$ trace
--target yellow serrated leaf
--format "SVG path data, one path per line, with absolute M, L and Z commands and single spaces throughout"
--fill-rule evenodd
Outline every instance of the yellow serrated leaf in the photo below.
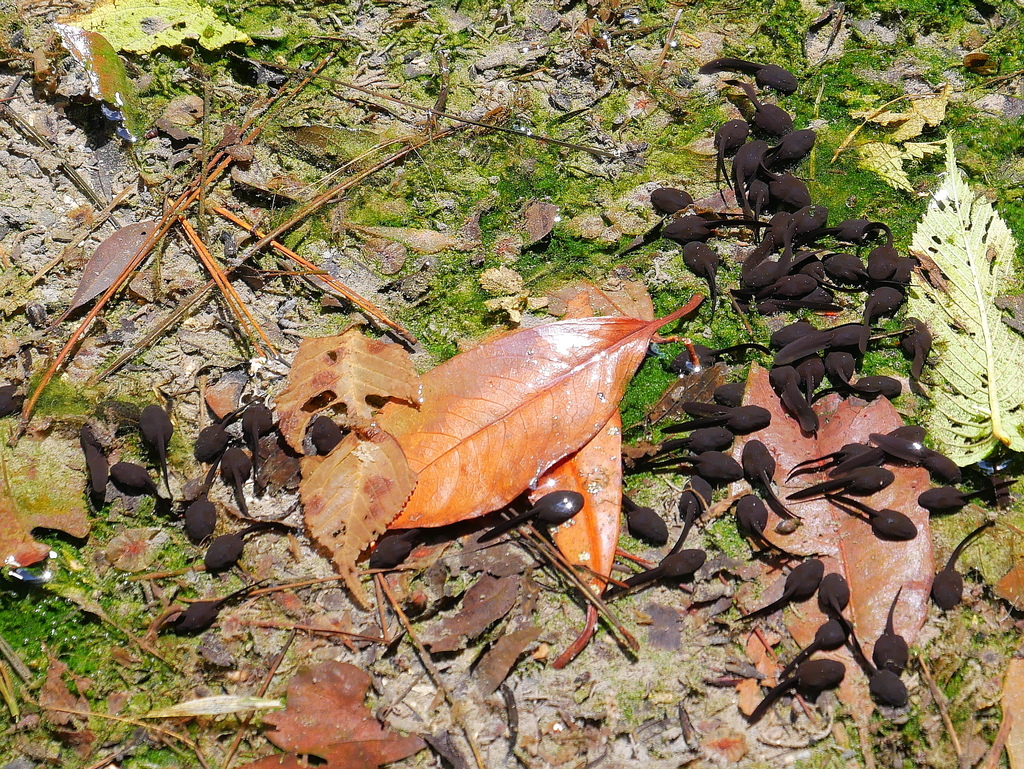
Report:
M 1024 377 L 1020 368 L 1024 355 L 1024 339 L 1002 323 L 1000 311 L 993 300 L 1015 284 L 1014 259 L 1016 245 L 1008 228 L 985 197 L 974 194 L 957 165 L 951 137 L 946 138 L 946 173 L 914 235 L 911 249 L 923 266 L 915 273 L 909 297 L 909 312 L 928 323 L 934 338 L 938 360 L 932 371 L 936 382 L 931 391 L 933 407 L 928 426 L 937 447 L 962 467 L 980 461 L 1001 444 L 1014 451 L 1024 451 Z
M 135 53 L 148 53 L 160 47 L 171 47 L 179 45 L 186 39 L 195 39 L 204 49 L 213 50 L 234 42 L 252 43 L 246 34 L 219 19 L 209 6 L 189 0 L 106 0 L 87 13 L 66 20 L 83 29 L 103 35 L 115 49 Z
M 878 175 L 892 187 L 910 192 L 915 191 L 902 165 L 903 154 L 899 148 L 893 145 L 880 142 L 870 142 L 856 148 L 860 157 L 858 165 Z
M 904 143 L 902 157 L 905 160 L 914 160 L 923 158 L 930 155 L 940 153 L 945 145 L 943 140 L 931 142 L 908 142 Z

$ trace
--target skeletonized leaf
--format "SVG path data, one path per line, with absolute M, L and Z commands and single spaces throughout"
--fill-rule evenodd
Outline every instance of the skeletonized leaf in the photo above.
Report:
M 229 695 L 216 695 L 197 699 L 177 704 L 172 706 L 151 711 L 141 716 L 143 718 L 172 718 L 179 717 L 223 715 L 258 710 L 275 709 L 283 707 L 281 700 Z
M 865 120 L 887 127 L 896 125 L 895 131 L 888 138 L 893 142 L 901 142 L 917 137 L 927 127 L 937 126 L 943 120 L 951 91 L 951 87 L 947 84 L 939 94 L 928 97 L 911 99 L 906 109 L 900 112 L 887 110 L 876 114 L 876 110 L 859 110 L 851 113 L 852 118 Z
M 353 596 L 365 606 L 368 602 L 357 577 L 355 563 L 361 552 L 381 535 L 406 503 L 416 483 L 416 476 L 410 469 L 399 445 L 391 435 L 372 427 L 362 436 L 350 432 L 328 456 L 304 460 L 313 469 L 307 472 L 305 465 L 300 490 L 307 527 L 312 538 L 330 553 Z
M 933 406 L 928 427 L 939 448 L 961 467 L 983 459 L 1000 443 L 1015 451 L 1024 451 L 1024 378 L 1020 365 L 1024 357 L 1024 340 L 1004 325 L 994 299 L 1012 286 L 1015 245 L 1010 231 L 988 201 L 972 191 L 956 163 L 952 140 L 947 138 L 947 165 L 943 185 L 935 194 L 914 235 L 911 249 L 925 267 L 915 274 L 909 298 L 909 313 L 927 322 L 933 334 L 938 360 L 932 371 L 936 384 L 931 393 Z
M 460 354 L 422 376 L 423 402 L 419 409 L 391 402 L 378 415 L 379 425 L 396 437 L 418 481 L 410 500 L 392 526 L 397 527 L 440 526 L 483 515 L 509 504 L 556 462 L 582 447 L 605 425 L 617 407 L 629 379 L 642 361 L 649 341 L 657 329 L 691 311 L 701 301 L 699 297 L 672 315 L 651 322 L 621 317 L 587 318 L 551 323 L 503 335 Z
M 884 541 L 877 538 L 868 524 L 821 499 L 787 503 L 791 511 L 800 516 L 802 525 L 792 534 L 780 535 L 774 530 L 780 520 L 772 511 L 764 536 L 795 555 L 815 555 L 824 561 L 827 573 L 838 572 L 848 580 L 852 596 L 846 613 L 868 655 L 884 628 L 889 606 L 898 589 L 903 588 L 895 619 L 896 631 L 912 644 L 926 618 L 934 566 L 928 513 L 916 503 L 919 495 L 931 485 L 927 471 L 921 468 L 893 465 L 895 480 L 890 486 L 865 500 L 872 508 L 898 510 L 912 519 L 919 533 L 910 541 Z M 815 404 L 822 424 L 816 435 L 803 434 L 798 423 L 785 410 L 769 384 L 767 371 L 755 365 L 748 379 L 744 403 L 762 406 L 773 414 L 770 426 L 749 437 L 763 442 L 776 459 L 775 485 L 780 497 L 825 479 L 819 475 L 804 475 L 784 481 L 795 463 L 839 450 L 846 443 L 867 441 L 870 433 L 886 433 L 904 424 L 902 418 L 884 397 L 870 403 L 854 402 L 831 395 Z M 872 711 L 865 677 L 853 673 L 859 668 L 847 650 L 827 654 L 843 662 L 848 670 L 839 694 L 858 720 L 865 719 Z M 801 647 L 812 641 L 815 631 L 826 620 L 812 599 L 787 612 L 787 626 Z M 748 437 L 738 438 L 732 453 L 738 460 Z
M 419 396 L 419 380 L 407 352 L 399 345 L 369 338 L 356 327 L 335 336 L 306 339 L 300 345 L 289 374 L 287 386 L 275 401 L 281 431 L 293 449 L 302 453 L 302 443 L 308 424 L 320 410 L 341 403 L 346 408 L 345 421 L 350 427 L 366 427 L 372 422 L 372 408 L 366 400 L 371 397 L 399 399 L 414 404 Z
M 132 259 L 138 249 L 157 228 L 158 222 L 151 220 L 123 226 L 105 239 L 96 249 L 86 266 L 77 290 L 72 299 L 69 312 L 85 304 L 108 289 L 119 276 L 124 268 Z

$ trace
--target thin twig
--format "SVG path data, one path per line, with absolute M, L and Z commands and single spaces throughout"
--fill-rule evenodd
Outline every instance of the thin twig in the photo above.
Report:
M 159 322 L 136 343 L 117 358 L 103 371 L 90 378 L 88 384 L 93 385 L 115 372 L 121 367 L 133 359 L 173 324 L 193 311 L 206 297 L 215 284 L 212 280 L 179 303 L 175 310 Z M 387 167 L 429 141 L 427 140 L 421 143 L 410 145 L 396 152 L 374 166 L 341 184 L 335 186 L 332 190 L 316 199 L 321 204 L 329 202 L 330 198 L 354 186 L 368 176 Z M 247 248 L 233 264 L 225 270 L 225 274 L 230 275 L 240 266 L 245 263 L 258 251 L 311 212 L 312 208 L 308 204 L 295 216 L 266 235 L 261 238 L 259 242 Z M 404 339 L 411 344 L 417 343 L 414 337 L 406 331 Z M 459 129 L 451 129 L 443 135 L 449 135 Z
M 289 623 L 267 620 L 255 620 L 244 623 L 250 626 L 274 629 L 319 633 L 342 636 L 356 640 L 374 643 L 384 644 L 384 639 L 372 636 L 335 629 L 297 623 Z
M 618 157 L 617 153 L 596 148 L 555 139 L 551 137 L 496 125 L 463 117 L 381 93 L 362 87 L 350 82 L 319 74 L 317 78 L 325 82 L 356 91 L 372 97 L 399 104 L 408 108 L 429 113 L 434 116 L 455 121 L 467 126 L 473 126 L 521 136 L 539 141 L 585 152 L 598 156 L 611 158 Z M 281 64 L 264 62 L 235 54 L 228 54 L 236 58 L 254 64 L 287 72 L 301 71 L 296 68 Z
M 241 326 L 250 325 L 266 346 L 266 350 L 260 350 L 264 357 L 276 356 L 277 350 L 267 337 L 265 333 L 234 288 L 226 275 L 216 263 L 212 255 L 191 225 L 183 217 L 179 217 L 179 223 L 196 252 L 213 279 L 221 290 L 228 306 L 235 315 Z
M 589 586 L 564 559 L 561 553 L 544 539 L 531 524 L 526 524 L 521 530 L 526 536 L 528 541 L 540 551 L 548 561 L 574 584 L 601 615 L 607 620 L 614 631 L 614 634 L 623 645 L 634 652 L 638 652 L 641 647 L 633 635 L 623 626 L 621 622 L 608 606 Z
M 179 214 L 183 213 L 199 197 L 199 183 L 183 191 L 168 208 L 152 234 L 138 247 L 134 255 L 112 284 L 96 301 L 92 308 L 48 367 L 23 407 L 18 427 L 10 441 L 16 441 L 26 430 L 32 413 L 42 394 L 56 372 L 70 356 L 93 322 L 111 298 L 127 282 L 129 278 L 148 256 L 159 240 L 164 236 Z M 212 158 L 200 177 L 210 184 L 214 184 L 232 163 L 232 157 L 221 149 Z M 270 103 L 260 117 L 266 119 L 280 101 L 292 98 L 309 80 L 318 68 L 292 91 L 280 91 Z M 260 135 L 261 127 L 254 126 L 255 118 L 247 117 L 241 128 L 246 134 L 238 144 L 245 146 L 252 143 Z M 327 57 L 318 67 L 326 66 L 331 57 Z
M 391 328 L 407 339 L 415 339 L 406 329 L 388 317 L 370 302 L 342 283 L 276 240 L 270 240 L 269 245 L 292 261 L 308 270 L 308 275 L 313 276 L 381 323 Z M 212 205 L 209 209 L 259 238 L 263 238 L 265 234 L 255 227 L 223 207 Z
M 289 635 L 281 650 L 274 660 L 256 696 L 260 698 L 264 697 L 278 669 L 298 633 L 293 630 Z M 231 765 L 242 740 L 244 734 L 256 713 L 248 713 L 243 720 L 238 729 L 223 764 L 223 769 L 230 769 Z
M 979 769 L 998 769 L 1000 764 L 1000 759 L 1004 749 L 1011 730 L 1013 726 L 1013 713 L 1004 709 L 1003 720 L 998 731 L 995 739 L 985 758 L 979 766 Z
M 944 725 L 948 733 L 957 758 L 958 765 L 963 765 L 964 755 L 957 734 L 950 717 L 945 696 L 938 688 L 923 657 L 918 654 L 916 657 L 920 665 L 923 676 L 935 702 Z
M 459 725 L 471 749 L 478 769 L 485 769 L 485 765 L 476 739 L 457 714 L 461 712 L 461 708 L 444 682 L 439 672 L 433 663 L 428 652 L 416 635 L 406 615 L 392 594 L 386 575 L 382 575 L 381 587 L 410 639 L 418 650 L 421 661 L 452 709 L 456 721 Z
M 93 717 L 115 721 L 128 724 L 168 736 L 184 744 L 192 749 L 200 763 L 206 769 L 210 768 L 198 745 L 190 739 L 176 732 L 152 724 L 134 719 L 97 712 L 65 708 L 54 705 L 42 705 L 38 703 L 32 703 L 41 709 L 46 710 L 71 714 L 89 718 Z

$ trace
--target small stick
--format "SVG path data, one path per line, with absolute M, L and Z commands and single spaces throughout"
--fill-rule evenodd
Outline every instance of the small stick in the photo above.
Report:
M 261 698 L 265 696 L 271 682 L 297 634 L 294 629 L 285 642 L 281 650 L 274 660 L 256 696 Z M 254 717 L 254 713 L 249 713 L 244 718 L 237 731 L 223 764 L 223 769 L 230 769 L 234 757 L 243 738 L 243 733 Z
M 223 293 L 225 300 L 241 326 L 250 325 L 264 342 L 266 349 L 260 351 L 266 358 L 276 355 L 277 351 L 232 285 L 227 277 L 214 260 L 212 255 L 193 228 L 184 218 L 179 216 L 178 220 L 187 237 L 206 268 Z
M 384 610 L 384 603 L 380 583 L 383 578 L 383 574 L 375 574 L 373 578 L 374 580 L 374 586 L 378 612 L 378 616 L 385 645 L 390 645 L 391 641 L 388 626 L 389 625 Z
M 680 7 L 677 11 L 665 40 L 662 50 L 656 63 L 651 77 L 649 82 L 652 83 L 658 76 L 662 69 L 676 31 L 683 9 Z
M 311 633 L 321 633 L 342 636 L 356 640 L 384 644 L 385 640 L 381 638 L 329 628 L 320 627 L 297 623 L 286 623 L 269 620 L 255 620 L 244 623 L 250 626 L 284 630 L 301 631 Z
M 983 762 L 979 765 L 979 769 L 998 769 L 1001 757 L 1011 730 L 1013 725 L 1013 716 L 1012 712 L 1004 711 L 1003 719 L 995 739 Z
M 963 766 L 964 755 L 956 732 L 950 717 L 945 696 L 938 688 L 924 659 L 918 653 L 916 657 L 921 667 L 922 673 L 938 709 L 944 725 L 950 737 L 959 765 Z
M 82 711 L 75 709 L 65 708 L 54 705 L 44 706 L 36 702 L 31 703 L 40 709 L 71 714 L 89 718 L 95 717 L 124 723 L 163 734 L 181 742 L 193 750 L 200 763 L 205 769 L 210 768 L 197 744 L 188 738 L 180 734 L 153 724 L 129 718 L 116 716 L 100 712 Z
M 380 585 L 393 609 L 404 627 L 408 636 L 418 650 L 421 661 L 451 707 L 456 721 L 459 725 L 473 753 L 478 769 L 486 769 L 484 761 L 475 737 L 457 715 L 457 711 L 461 711 L 461 707 L 457 706 L 455 699 L 445 684 L 439 672 L 433 663 L 428 652 L 413 631 L 411 624 L 390 590 L 388 579 L 386 575 L 381 575 Z
M 638 652 L 640 647 L 637 641 L 622 624 L 601 598 L 597 595 L 565 560 L 561 553 L 544 539 L 532 525 L 528 523 L 520 529 L 527 537 L 528 541 L 536 547 L 547 559 L 554 566 L 575 585 L 602 616 L 609 622 L 619 640 L 628 648 L 634 652 Z

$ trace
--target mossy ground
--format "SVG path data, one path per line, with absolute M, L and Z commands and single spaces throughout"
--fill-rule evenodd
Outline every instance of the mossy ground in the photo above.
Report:
M 768 59 L 793 66 L 804 82 L 799 92 L 781 100 L 803 126 L 819 120 L 815 157 L 796 171 L 807 179 L 815 202 L 829 207 L 833 218 L 866 217 L 890 224 L 898 247 L 906 248 L 927 199 L 893 189 L 857 164 L 853 148 L 830 158 L 857 125 L 849 111 L 879 105 L 903 95 L 902 85 L 877 76 L 896 63 L 911 62 L 914 75 L 934 87 L 956 70 L 966 84 L 941 125 L 924 133 L 922 141 L 954 134 L 961 163 L 994 197 L 1000 214 L 1018 236 L 1020 265 L 1024 270 L 1024 169 L 1020 123 L 984 116 L 971 102 L 999 85 L 964 69 L 950 52 L 972 33 L 987 35 L 985 49 L 1008 73 L 1024 66 L 1024 54 L 1012 31 L 1020 11 L 1010 1 L 995 4 L 1011 22 L 992 34 L 967 0 L 865 0 L 845 5 L 848 19 L 874 18 L 897 32 L 896 46 L 854 35 L 840 56 L 812 67 L 803 60 L 804 34 L 819 9 L 791 0 L 738 4 L 725 0 L 682 7 L 678 28 L 684 45 L 671 49 L 663 72 L 631 54 L 627 42 L 600 43 L 601 21 L 590 35 L 579 31 L 582 15 L 543 38 L 550 50 L 528 68 L 502 73 L 490 101 L 506 108 L 502 124 L 587 145 L 610 134 L 618 145 L 643 147 L 633 164 L 600 160 L 523 136 L 472 131 L 428 145 L 393 169 L 365 180 L 346 195 L 335 214 L 356 225 L 456 230 L 478 209 L 482 245 L 474 254 L 444 253 L 431 259 L 426 289 L 414 302 L 391 301 L 389 310 L 418 337 L 435 362 L 457 353 L 460 340 L 477 338 L 507 319 L 486 309 L 478 278 L 484 269 L 505 264 L 519 272 L 534 295 L 576 278 L 599 281 L 620 262 L 617 253 L 632 237 L 600 242 L 574 235 L 565 222 L 589 214 L 604 215 L 609 206 L 645 182 L 656 180 L 683 187 L 709 187 L 714 159 L 692 150 L 727 114 L 718 95 L 688 90 L 695 68 L 686 47 L 706 33 L 728 33 L 723 55 Z M 127 517 L 109 507 L 96 511 L 87 544 L 56 535 L 43 538 L 58 553 L 56 582 L 42 589 L 6 582 L 0 591 L 0 633 L 36 677 L 20 691 L 34 696 L 51 655 L 94 683 L 85 696 L 97 712 L 114 692 L 133 691 L 126 711 L 136 714 L 186 698 L 197 681 L 147 656 L 122 631 L 141 637 L 153 616 L 154 598 L 117 571 L 92 568 L 106 542 L 123 527 L 166 524 L 147 503 Z M 387 27 L 387 57 L 379 72 L 400 87 L 386 92 L 430 106 L 447 80 L 447 111 L 458 114 L 473 109 L 487 84 L 469 74 L 469 66 L 500 43 L 518 41 L 532 6 L 511 7 L 506 21 L 488 2 L 431 7 L 422 18 L 401 17 Z M 342 161 L 372 150 L 382 139 L 416 134 L 425 113 L 365 109 L 338 86 L 315 80 L 267 127 L 262 139 L 279 171 L 312 182 Z M 959 609 L 938 620 L 942 633 L 921 649 L 950 704 L 954 727 L 964 735 L 978 723 L 982 738 L 991 741 L 999 719 L 989 683 L 1021 641 L 994 603 L 985 611 Z M 383 41 L 336 34 L 335 24 L 354 28 L 364 10 L 352 4 L 212 4 L 219 14 L 254 37 L 255 44 L 240 55 L 301 66 L 333 53 L 332 77 L 354 79 L 359 65 Z M 165 49 L 129 62 L 132 72 L 145 76 L 144 105 L 154 117 L 177 95 L 203 92 L 203 82 L 211 83 L 210 137 L 243 112 L 233 80 L 250 81 L 248 65 L 221 53 Z M 933 722 L 929 696 L 915 702 L 905 725 L 879 720 L 872 726 L 879 763 L 893 757 L 915 765 L 950 766 L 950 743 Z M 682 347 L 669 343 L 644 362 L 621 404 L 628 438 L 657 438 L 643 417 L 673 378 L 664 366 Z M 615 81 L 608 94 L 577 114 L 563 114 L 548 107 L 551 79 L 543 73 L 563 66 L 567 51 L 593 70 L 577 78 Z M 549 237 L 503 260 L 494 244 L 518 230 L 523 205 L 534 199 L 556 204 L 564 220 Z M 696 320 L 702 343 L 717 346 L 768 339 L 769 322 L 753 316 L 754 339 L 723 300 L 712 323 L 704 308 Z M 58 378 L 47 388 L 36 414 L 74 422 L 93 412 L 104 388 L 82 390 Z M 625 664 L 614 687 L 623 722 L 635 727 L 651 715 L 651 695 L 673 691 L 677 681 L 663 681 L 661 693 L 636 681 Z M 349 243 L 329 215 L 313 217 L 282 238 L 293 250 Z M 638 26 L 654 28 L 635 45 L 658 52 L 677 6 L 651 0 L 638 5 Z M 907 375 L 907 364 L 892 341 L 866 355 L 863 372 Z M 938 553 L 945 553 L 979 519 L 977 511 L 935 522 Z M 750 552 L 723 518 L 706 530 L 703 540 L 734 558 Z M 170 766 L 189 759 L 160 746 L 146 746 L 125 758 L 123 767 Z M 156 563 L 168 572 L 188 567 L 191 550 L 175 527 Z M 702 286 L 693 278 L 654 291 L 656 310 L 669 313 Z M 1018 543 L 1005 539 L 994 554 L 981 545 L 963 561 L 981 568 L 990 582 L 999 576 L 985 565 L 1015 557 Z M 418 54 L 433 59 L 443 49 L 451 71 L 407 78 L 403 63 Z M 798 766 L 848 766 L 837 743 L 825 742 Z M 941 161 L 927 159 L 910 167 L 910 181 L 924 193 L 933 187 Z M 292 127 L 319 124 L 340 128 L 325 145 L 297 142 Z M 40 19 L 2 13 L 5 33 L 41 34 Z M 194 659 L 194 640 L 162 645 L 175 664 Z M 105 722 L 91 725 L 106 741 L 128 739 L 129 726 Z M 654 110 L 629 116 L 630 94 L 648 91 Z M 630 254 L 628 264 L 642 276 L 657 245 Z M 188 439 L 179 433 L 171 447 L 175 465 L 188 466 Z M 701 687 L 701 662 L 679 673 L 690 691 Z M 678 659 L 654 652 L 644 655 L 650 667 L 678 668 Z M 275 200 L 271 221 L 287 219 L 294 207 Z M 123 450 L 139 459 L 146 455 L 125 430 Z M 109 653 L 117 647 L 144 662 L 127 666 Z M 64 747 L 59 757 L 62 766 L 88 765 Z M 1024 531 L 1024 514 L 1019 505 L 1003 515 Z M 722 289 L 734 283 L 739 266 L 724 265 Z M 310 322 L 320 331 L 345 321 L 334 316 Z M 81 608 L 94 601 L 117 627 Z M 398 280 L 424 267 L 412 254 Z M 885 130 L 866 127 L 859 138 L 885 140 Z M 0 735 L 15 736 L 14 724 L 0 719 Z M 182 728 L 197 736 L 209 725 L 193 722 Z M 456 13 L 473 19 L 475 27 L 459 29 Z M 150 395 L 137 389 L 127 399 L 144 404 Z M 14 758 L 16 748 L 0 748 L 0 762 Z M 900 318 L 882 323 L 883 331 L 897 331 Z M 140 166 L 152 171 L 141 146 Z M 626 541 L 627 549 L 641 553 L 639 543 Z M 630 613 L 629 629 L 643 628 Z

